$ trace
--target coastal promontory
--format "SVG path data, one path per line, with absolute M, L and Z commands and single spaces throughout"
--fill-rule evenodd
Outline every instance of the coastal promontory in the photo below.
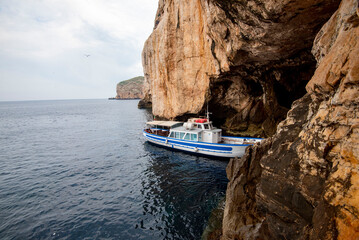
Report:
M 116 95 L 115 99 L 139 99 L 143 97 L 143 91 L 144 77 L 140 76 L 132 78 L 131 79 L 119 82 L 116 87 L 116 91 L 117 95 Z

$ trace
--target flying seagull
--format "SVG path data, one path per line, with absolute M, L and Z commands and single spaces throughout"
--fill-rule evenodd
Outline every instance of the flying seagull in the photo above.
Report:
M 85 58 L 86 57 L 92 56 L 89 54 L 84 54 Z

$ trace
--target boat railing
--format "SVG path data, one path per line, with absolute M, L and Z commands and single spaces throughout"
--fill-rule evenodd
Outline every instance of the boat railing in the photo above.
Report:
M 160 129 L 156 129 L 158 128 L 154 129 L 148 128 L 149 129 L 145 129 L 145 133 L 146 132 L 150 134 L 154 134 L 159 136 L 168 137 L 169 133 L 169 131 L 168 130 Z

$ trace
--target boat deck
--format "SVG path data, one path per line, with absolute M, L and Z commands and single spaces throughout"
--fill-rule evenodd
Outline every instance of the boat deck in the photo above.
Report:
M 246 144 L 251 145 L 261 141 L 262 140 L 258 138 L 254 138 L 236 137 L 232 137 L 222 136 L 222 143 L 227 144 Z

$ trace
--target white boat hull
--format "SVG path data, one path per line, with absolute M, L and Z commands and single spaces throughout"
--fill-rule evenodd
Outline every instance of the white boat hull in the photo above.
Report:
M 162 146 L 174 149 L 192 153 L 210 156 L 231 158 L 235 157 L 239 157 L 243 156 L 247 147 L 253 144 L 233 144 L 209 143 L 194 141 L 190 141 L 161 136 L 153 134 L 143 131 L 143 134 L 147 141 Z

